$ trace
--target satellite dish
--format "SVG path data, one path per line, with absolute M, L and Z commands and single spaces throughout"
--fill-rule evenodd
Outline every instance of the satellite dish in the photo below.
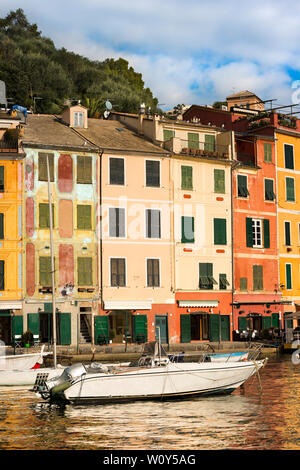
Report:
M 104 112 L 104 118 L 107 119 L 110 113 L 110 111 L 106 110 Z
M 112 105 L 110 101 L 106 101 L 105 103 L 106 107 L 106 109 L 110 111 L 112 109 Z

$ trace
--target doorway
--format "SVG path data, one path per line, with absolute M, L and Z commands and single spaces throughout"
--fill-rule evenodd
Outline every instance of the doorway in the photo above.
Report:
M 114 343 L 122 343 L 126 341 L 130 343 L 132 336 L 132 315 L 130 311 L 122 310 L 114 310 L 109 315 L 109 339 Z
M 208 340 L 209 339 L 208 330 L 208 313 L 206 312 L 195 312 L 190 314 L 191 322 L 191 340 L 194 341 Z
M 166 344 L 168 343 L 168 319 L 167 315 L 156 315 L 155 318 L 155 336 L 157 341 L 159 339 L 159 335 L 160 333 L 160 337 L 161 343 Z

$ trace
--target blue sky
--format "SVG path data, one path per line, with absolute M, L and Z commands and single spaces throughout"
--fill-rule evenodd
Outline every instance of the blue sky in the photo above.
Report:
M 179 103 L 190 104 L 211 104 L 217 100 L 223 100 L 232 93 L 247 89 L 254 92 L 263 99 L 277 99 L 276 105 L 290 104 L 298 97 L 296 80 L 300 80 L 300 2 L 285 0 L 253 0 L 249 2 L 238 0 L 126 0 L 53 0 L 46 2 L 35 0 L 0 0 L 0 14 L 2 18 L 12 10 L 22 8 L 29 21 L 37 24 L 43 35 L 51 38 L 58 48 L 62 47 L 95 60 L 103 60 L 110 57 L 127 59 L 137 72 L 142 73 L 144 81 L 166 110 Z

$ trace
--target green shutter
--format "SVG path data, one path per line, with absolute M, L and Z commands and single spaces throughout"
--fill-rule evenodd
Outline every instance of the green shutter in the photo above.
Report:
M 230 341 L 230 319 L 228 315 L 220 315 L 221 331 L 221 340 L 224 341 Z
M 79 257 L 77 260 L 78 262 L 78 285 L 81 286 L 90 286 L 93 284 L 92 265 L 92 258 Z
M 275 198 L 274 190 L 273 185 L 273 180 L 271 179 L 265 179 L 265 200 L 268 201 L 273 201 Z
M 13 334 L 16 335 L 22 335 L 23 333 L 23 315 L 15 315 L 14 317 L 13 315 L 13 320 L 14 324 L 13 325 Z
M 277 313 L 272 313 L 272 327 L 279 328 L 279 314 Z
M 246 243 L 247 247 L 253 247 L 253 242 L 252 225 L 252 218 L 246 218 Z
M 220 315 L 218 314 L 210 314 L 209 317 L 209 340 L 213 342 L 219 342 L 220 338 Z
M 285 244 L 286 246 L 290 246 L 291 245 L 290 226 L 290 222 L 285 222 Z
M 193 149 L 199 149 L 199 134 L 197 133 L 188 133 L 188 148 Z
M 263 316 L 262 319 L 263 324 L 262 325 L 263 329 L 269 329 L 271 326 L 271 317 L 267 316 Z
M 269 220 L 267 219 L 263 219 L 263 230 L 264 244 L 264 248 L 270 248 L 270 235 Z
M 124 185 L 124 159 L 122 158 L 110 158 L 109 161 L 109 166 L 110 170 L 109 175 L 109 183 L 112 184 L 120 185 Z
M 239 317 L 238 320 L 238 326 L 239 332 L 241 332 L 247 329 L 247 318 L 245 317 Z
M 226 273 L 220 273 L 219 276 L 219 289 L 224 290 L 226 290 L 229 285 L 229 283 L 227 279 Z
M 246 291 L 247 289 L 247 278 L 241 277 L 240 280 L 240 290 L 242 291 Z
M 2 213 L 0 213 L 0 239 L 3 240 L 4 238 L 4 214 Z
M 191 319 L 190 314 L 181 314 L 180 317 L 180 330 L 181 340 L 180 338 L 181 343 L 187 343 L 191 342 Z
M 40 329 L 39 315 L 38 313 L 34 313 L 32 314 L 28 314 L 27 317 L 27 330 L 29 330 L 31 331 L 33 335 L 39 335 Z
M 295 201 L 295 193 L 294 178 L 286 177 L 286 201 L 290 201 L 293 202 Z
M 39 206 L 39 228 L 50 228 L 49 208 L 49 204 L 47 203 L 40 203 Z M 52 204 L 52 221 L 53 227 L 55 226 L 54 213 L 54 204 Z
M 291 264 L 287 264 L 285 265 L 286 269 L 286 289 L 292 289 L 292 279 Z
M 182 232 L 181 237 L 181 243 L 194 243 L 195 239 L 194 234 L 194 217 L 190 217 L 182 216 L 181 219 Z
M 5 188 L 4 173 L 4 166 L 0 166 L 0 192 L 4 192 Z
M 250 194 L 249 193 L 247 186 L 247 176 L 245 175 L 239 175 L 237 176 L 238 188 L 238 197 L 246 197 Z
M 183 189 L 192 190 L 193 188 L 193 167 L 189 166 L 181 166 L 181 188 Z
M 0 291 L 4 291 L 5 289 L 5 262 L 4 260 L 0 260 Z
M 147 315 L 134 315 L 133 320 L 134 318 L 134 332 L 135 342 L 137 342 L 143 335 L 146 343 L 147 341 Z
M 77 156 L 77 183 L 82 184 L 91 184 L 92 182 L 92 157 L 84 156 Z
M 204 148 L 205 151 L 215 151 L 215 136 L 213 135 L 205 135 L 205 139 Z
M 215 219 L 214 220 L 214 244 L 217 245 L 225 245 L 227 244 L 226 225 L 226 219 L 221 219 L 217 218 Z
M 60 345 L 70 345 L 71 343 L 71 313 L 65 313 L 60 312 L 59 315 L 59 319 L 60 339 Z
M 173 138 L 174 136 L 175 138 L 175 131 L 171 130 L 164 129 L 163 131 L 163 135 L 164 141 L 165 142 Z
M 91 230 L 92 226 L 91 225 L 91 206 L 89 205 L 77 205 L 77 229 L 84 230 Z
M 263 290 L 263 266 L 259 265 L 253 265 L 253 290 Z
M 98 315 L 94 317 L 94 330 L 95 344 L 103 344 L 103 341 L 100 340 L 103 339 L 104 336 L 106 341 L 108 344 L 109 338 L 109 320 L 108 316 L 100 315 Z
M 51 264 L 51 257 L 40 256 L 39 261 L 39 285 L 42 286 L 47 286 L 47 287 L 52 285 Z
M 264 143 L 264 161 L 267 162 L 272 162 L 272 144 L 270 143 Z
M 214 169 L 214 192 L 224 194 L 225 192 L 225 171 L 221 169 Z
M 285 168 L 290 169 L 294 169 L 294 150 L 292 145 L 284 144 L 285 165 Z
M 54 155 L 52 154 L 44 153 L 40 153 L 38 154 L 39 168 L 39 181 L 48 181 L 47 163 L 47 159 L 49 156 L 49 164 L 50 182 L 54 182 Z

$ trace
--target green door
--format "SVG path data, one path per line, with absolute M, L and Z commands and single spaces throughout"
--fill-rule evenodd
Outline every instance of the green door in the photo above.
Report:
M 13 317 L 13 334 L 16 335 L 22 335 L 23 333 L 23 315 L 18 315 Z
M 31 331 L 33 335 L 39 335 L 40 328 L 39 315 L 38 313 L 34 313 L 32 314 L 28 314 L 27 317 L 27 330 L 29 330 Z
M 212 342 L 219 342 L 220 338 L 220 315 L 218 314 L 210 314 L 209 317 L 209 340 Z
M 181 343 L 187 343 L 191 342 L 191 319 L 190 314 L 183 314 L 181 315 L 180 316 L 180 325 L 181 339 Z
M 271 317 L 267 316 L 263 316 L 265 317 L 262 317 L 262 322 L 263 320 L 262 326 L 263 324 L 263 329 L 267 329 L 271 327 Z
M 228 315 L 222 315 L 220 316 L 221 330 L 221 340 L 224 341 L 230 341 L 230 319 Z
M 155 336 L 158 341 L 159 337 L 159 332 L 160 334 L 161 343 L 165 343 L 164 344 L 168 343 L 168 319 L 166 315 L 156 315 L 155 318 Z
M 280 328 L 279 327 L 279 313 L 272 313 L 272 318 L 271 323 L 272 321 L 272 327 Z
M 71 313 L 62 313 L 62 311 L 59 315 L 59 323 L 60 341 L 60 345 L 70 345 L 71 343 Z
M 109 321 L 108 316 L 100 315 L 98 315 L 94 317 L 94 326 L 95 344 L 99 344 L 108 343 L 109 341 Z
M 135 342 L 146 342 L 147 340 L 147 315 L 136 315 L 133 317 L 134 321 L 134 334 Z

